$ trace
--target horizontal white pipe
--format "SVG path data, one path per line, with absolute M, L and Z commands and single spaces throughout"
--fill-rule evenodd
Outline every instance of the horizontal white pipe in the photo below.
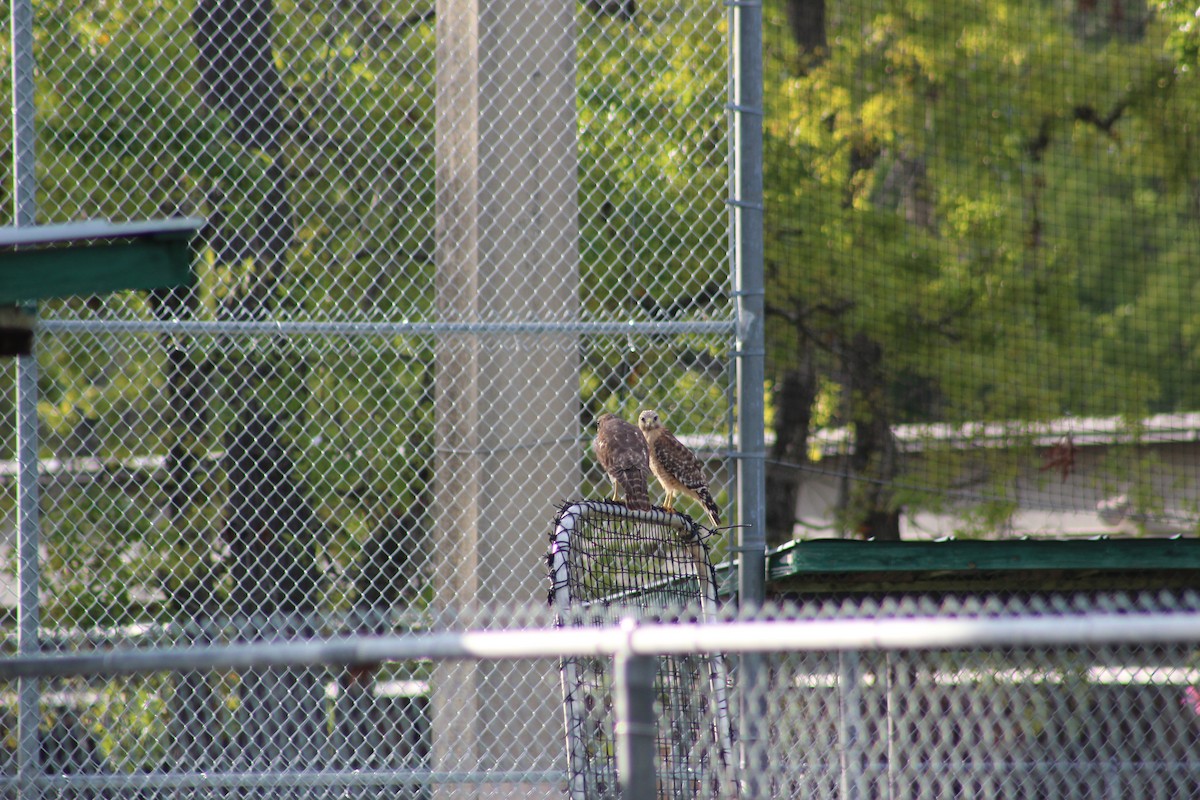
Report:
M 333 337 L 467 334 L 478 335 L 529 334 L 630 335 L 705 334 L 732 335 L 736 325 L 731 321 L 585 321 L 484 321 L 462 322 L 412 321 L 298 321 L 98 320 L 39 319 L 36 324 L 39 331 L 98 335 L 165 334 L 200 336 L 329 336 Z
M 628 620 L 619 625 L 591 628 L 545 628 L 525 630 L 448 632 L 296 642 L 239 644 L 157 649 L 117 649 L 96 653 L 13 657 L 0 661 L 0 680 L 33 677 L 118 674 L 140 672 L 359 664 L 418 659 L 447 660 L 503 660 L 573 656 L 612 656 L 619 653 L 663 655 L 715 652 L 731 653 L 812 652 L 843 650 L 933 650 L 1200 642 L 1200 612 L 1169 614 L 1107 614 L 1054 617 L 859 619 L 792 621 L 729 621 L 701 624 L 641 624 Z
M 1108 614 L 1062 617 L 858 619 L 841 620 L 831 619 L 802 622 L 752 622 L 714 626 L 690 625 L 638 629 L 630 636 L 633 651 L 646 653 L 818 651 L 982 649 L 1031 646 L 1042 647 L 1114 644 L 1146 644 L 1200 640 L 1200 613 L 1160 615 L 1118 615 Z
M 427 769 L 389 768 L 373 770 L 351 769 L 275 772 L 269 771 L 224 771 L 216 769 L 182 772 L 75 774 L 49 774 L 31 776 L 28 780 L 32 786 L 53 791 L 69 787 L 79 790 L 133 791 L 141 789 L 242 788 L 293 788 L 394 787 L 407 785 L 530 783 L 562 783 L 567 778 L 562 770 L 527 770 L 435 771 Z M 14 776 L 0 776 L 0 791 L 11 791 L 20 785 L 20 780 Z

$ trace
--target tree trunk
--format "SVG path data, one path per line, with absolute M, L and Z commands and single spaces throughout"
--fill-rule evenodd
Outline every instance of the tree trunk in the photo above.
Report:
M 239 430 L 227 436 L 227 463 L 226 538 L 230 553 L 231 604 L 246 641 L 281 641 L 314 635 L 313 621 L 319 592 L 319 574 L 314 559 L 315 531 L 314 514 L 294 474 L 294 466 L 283 447 L 277 422 L 252 401 L 242 411 Z M 311 768 L 324 762 L 327 756 L 324 693 L 319 672 L 309 669 L 249 670 L 242 674 L 239 737 L 240 751 L 247 761 L 241 766 L 252 769 Z
M 802 73 L 820 64 L 825 58 L 828 52 L 828 46 L 826 32 L 826 0 L 787 0 L 786 7 L 787 20 L 791 34 L 801 53 L 801 62 L 798 66 Z
M 165 389 L 169 414 L 166 421 L 169 443 L 165 464 L 168 490 L 166 516 L 177 528 L 179 541 L 198 548 L 205 544 L 185 535 L 193 506 L 205 503 L 198 478 L 206 456 L 210 362 L 198 362 L 182 337 L 163 335 L 161 342 L 167 356 Z M 225 744 L 219 740 L 219 700 L 205 672 L 194 671 L 177 674 L 172 702 L 171 758 L 184 768 L 199 771 L 214 769 Z M 205 561 L 188 575 L 163 574 L 159 577 L 172 618 L 187 622 L 190 645 L 201 646 L 214 643 L 211 623 L 221 606 L 216 590 L 219 580 Z M 157 320 L 192 319 L 200 299 L 193 286 L 150 292 L 147 298 Z
M 208 187 L 209 241 L 218 262 L 242 275 L 242 283 L 227 295 L 217 314 L 224 319 L 266 319 L 271 316 L 275 284 L 280 276 L 295 232 L 280 144 L 284 130 L 283 85 L 272 54 L 272 0 L 199 0 L 193 15 L 202 101 L 213 111 L 221 113 L 234 157 L 267 159 L 265 174 L 255 187 L 215 185 Z M 237 415 L 225 438 L 227 483 L 224 538 L 228 547 L 229 609 L 240 627 L 242 641 L 282 640 L 310 634 L 319 596 L 319 573 L 314 556 L 318 523 L 297 475 L 270 398 L 284 372 L 279 365 L 280 354 L 242 354 L 234 347 L 225 352 L 228 398 Z M 315 768 L 328 759 L 322 678 L 314 669 L 246 670 L 239 686 L 238 766 L 251 769 Z M 233 205 L 253 202 L 248 214 Z
M 775 425 L 776 439 L 771 449 L 771 458 L 766 465 L 766 514 L 768 547 L 776 547 L 793 539 L 797 503 L 803 475 L 798 467 L 807 463 L 808 440 L 811 430 L 812 409 L 817 395 L 818 380 L 810 350 L 804 343 L 800 343 L 801 354 L 798 366 L 783 377 L 775 397 Z
M 850 492 L 845 505 L 846 520 L 858 536 L 880 540 L 898 540 L 900 536 L 900 510 L 893 507 L 893 482 L 899 472 L 898 451 L 892 427 L 892 413 L 888 399 L 882 347 L 861 332 L 855 336 L 848 349 L 845 365 L 850 375 L 851 419 L 854 431 L 854 444 L 850 459 L 854 487 Z
M 193 15 L 200 79 L 204 101 L 212 110 L 227 111 L 228 131 L 239 144 L 265 148 L 273 146 L 282 127 L 282 107 L 283 83 L 275 67 L 271 46 L 273 3 L 269 0 L 199 0 Z

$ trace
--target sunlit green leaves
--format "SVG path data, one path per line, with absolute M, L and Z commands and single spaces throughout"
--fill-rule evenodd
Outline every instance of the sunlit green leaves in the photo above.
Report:
M 226 571 L 231 521 L 225 517 L 232 445 L 255 414 L 270 419 L 286 476 L 313 514 L 304 553 L 329 567 L 327 603 L 340 609 L 356 601 L 347 581 L 364 546 L 402 512 L 429 502 L 434 454 L 432 341 L 388 330 L 389 325 L 435 320 L 435 25 L 432 2 L 342 5 L 321 0 L 281 0 L 273 5 L 270 60 L 282 85 L 279 125 L 251 145 L 238 134 L 237 112 L 209 107 L 199 73 L 193 2 L 90 0 L 80 3 L 36 2 L 39 220 L 154 218 L 183 212 L 207 218 L 211 225 L 197 258 L 195 295 L 170 302 L 135 292 L 46 303 L 42 318 L 59 322 L 189 323 L 200 328 L 100 336 L 53 333 L 44 337 L 40 357 L 41 456 L 80 455 L 105 476 L 106 490 L 66 493 L 51 522 L 88 563 L 46 562 L 49 580 L 78 567 L 79 580 L 54 584 L 63 596 L 51 613 L 55 621 L 100 624 L 105 606 L 116 621 L 232 600 L 234 581 Z M 633 21 L 594 14 L 581 2 L 575 19 L 580 299 L 583 319 L 710 320 L 729 316 L 726 9 L 723 5 L 643 1 Z M 579 341 L 583 408 L 660 406 L 682 434 L 710 436 L 725 429 L 730 416 L 728 336 Z M 262 326 L 315 322 L 353 329 L 352 335 L 285 336 Z M 12 208 L 9 160 L 0 163 L 0 197 Z M 0 376 L 0 410 L 11 409 L 12 377 Z M 12 442 L 12 414 L 0 420 L 6 444 Z M 210 582 L 219 587 L 206 595 L 188 587 Z M 7 128 L 0 132 L 0 150 L 12 141 Z M 125 562 L 137 558 L 139 584 Z M 234 336 L 213 323 L 242 326 Z M 130 485 L 110 480 L 128 469 Z
M 1196 214 L 1198 102 L 1194 78 L 1195 8 L 1176 3 L 944 2 L 867 0 L 826 6 L 829 54 L 817 64 L 796 57 L 781 2 L 767 4 L 766 95 L 767 266 L 771 371 L 777 377 L 813 363 L 822 380 L 858 386 L 871 377 L 854 369 L 852 341 L 863 334 L 880 346 L 887 407 L 855 408 L 856 392 L 842 392 L 837 415 L 820 422 L 834 428 L 888 415 L 892 423 L 927 420 L 1033 420 L 1075 415 L 1140 415 L 1198 408 L 1190 311 L 1198 292 Z M 917 402 L 905 398 L 915 382 Z

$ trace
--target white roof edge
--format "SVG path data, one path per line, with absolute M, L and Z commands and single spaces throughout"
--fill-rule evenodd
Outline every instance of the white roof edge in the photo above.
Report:
M 0 246 L 20 246 L 52 244 L 101 239 L 130 238 L 179 233 L 194 233 L 202 227 L 206 220 L 194 217 L 173 218 L 115 223 L 104 219 L 88 220 L 57 224 L 0 227 Z
M 1052 444 L 1069 435 L 1075 445 L 1103 445 L 1136 441 L 1144 443 L 1200 441 L 1200 412 L 1183 412 L 1152 415 L 1132 423 L 1123 416 L 1095 417 L 1062 417 L 1050 420 L 950 423 L 933 423 L 898 425 L 892 429 L 903 449 L 919 450 L 925 443 L 987 445 L 1003 446 L 1007 443 L 1021 441 L 1041 445 Z M 846 427 L 816 431 L 812 440 L 827 453 L 834 453 L 850 441 L 850 429 Z

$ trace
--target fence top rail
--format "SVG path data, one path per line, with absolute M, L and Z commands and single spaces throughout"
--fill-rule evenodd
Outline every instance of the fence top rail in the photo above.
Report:
M 163 236 L 189 236 L 196 233 L 204 224 L 204 219 L 183 217 L 166 219 L 126 222 L 111 222 L 107 220 L 88 220 L 57 224 L 0 227 L 0 247 L 26 247 L 40 245 L 73 243 L 82 241 Z
M 631 618 L 601 627 L 548 627 L 537 629 L 439 632 L 384 636 L 361 636 L 299 642 L 211 645 L 150 650 L 118 649 L 86 654 L 21 656 L 0 660 L 0 680 L 189 670 L 358 665 L 414 659 L 449 660 L 502 660 L 580 656 L 671 655 L 713 652 L 736 653 L 909 650 L 1138 644 L 1142 645 L 1200 641 L 1200 611 L 1167 613 L 992 617 L 928 617 L 789 621 L 729 620 L 705 623 L 668 624 L 639 622 Z
M 602 336 L 688 334 L 733 335 L 737 323 L 731 320 L 661 321 L 518 320 L 510 321 L 419 321 L 221 320 L 217 321 L 193 320 L 43 319 L 37 321 L 38 331 L 60 333 L 126 335 L 132 334 L 153 335 L 166 334 L 200 336 L 334 336 L 338 337 L 420 335 L 424 336 L 458 334 L 479 335 L 528 335 L 569 334 Z

